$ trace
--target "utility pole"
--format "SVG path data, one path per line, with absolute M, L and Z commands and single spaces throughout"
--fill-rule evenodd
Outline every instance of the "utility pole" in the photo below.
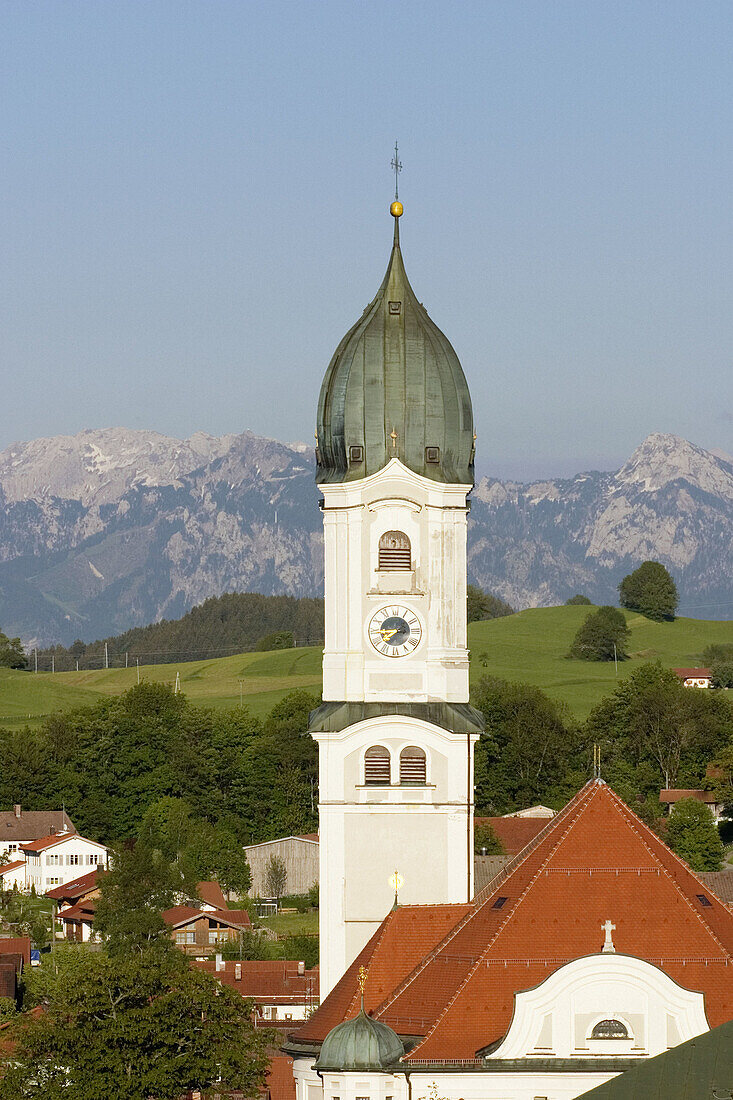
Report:
M 76 671 L 78 674 L 79 670 L 79 660 L 77 657 L 76 662 Z
M 108 642 L 105 642 L 105 669 L 109 668 Z
M 52 658 L 51 659 L 52 663 L 52 667 L 51 669 L 53 675 L 55 672 L 55 655 L 52 654 Z
M 139 686 L 140 680 L 139 655 L 136 657 L 137 673 L 137 683 Z
M 616 677 L 618 676 L 618 669 L 617 650 L 615 642 L 613 646 L 614 650 L 615 673 Z
M 38 652 L 36 647 L 34 650 L 35 667 L 34 670 L 36 674 L 38 671 Z
M 244 707 L 243 706 L 243 681 L 240 677 L 239 681 L 240 691 L 240 708 Z
M 125 668 L 128 668 L 128 652 L 126 652 L 125 655 Z
M 174 690 L 174 694 L 178 694 L 180 690 L 180 674 L 177 670 Z

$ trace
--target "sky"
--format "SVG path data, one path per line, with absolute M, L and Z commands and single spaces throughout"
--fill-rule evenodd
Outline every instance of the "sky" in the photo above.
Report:
M 0 449 L 14 441 L 121 424 L 177 436 L 251 431 L 283 440 L 312 441 L 318 388 L 334 348 L 378 289 L 391 245 L 392 149 L 399 140 L 402 251 L 413 288 L 460 356 L 473 395 L 480 472 L 521 480 L 618 467 L 651 431 L 672 432 L 706 448 L 733 452 L 733 6 L 728 2 L 516 0 L 388 2 L 178 0 L 5 0 L 0 8 L 0 300 L 2 375 Z

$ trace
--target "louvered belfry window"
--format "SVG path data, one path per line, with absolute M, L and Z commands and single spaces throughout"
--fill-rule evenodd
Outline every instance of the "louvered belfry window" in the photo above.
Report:
M 379 543 L 379 570 L 387 571 L 394 570 L 411 570 L 411 545 L 408 536 L 400 531 L 392 530 L 384 533 L 381 537 Z
M 372 746 L 365 751 L 365 770 L 364 779 L 365 785 L 389 785 L 391 779 L 390 756 L 389 752 L 384 746 Z
M 426 785 L 426 754 L 420 747 L 411 746 L 402 750 L 400 757 L 400 783 L 407 785 Z

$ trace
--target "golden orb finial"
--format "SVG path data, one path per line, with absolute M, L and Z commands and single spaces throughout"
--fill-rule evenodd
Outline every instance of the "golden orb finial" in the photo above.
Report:
M 399 200 L 395 200 L 390 207 L 390 212 L 394 218 L 398 218 L 402 216 L 403 212 L 403 204 Z

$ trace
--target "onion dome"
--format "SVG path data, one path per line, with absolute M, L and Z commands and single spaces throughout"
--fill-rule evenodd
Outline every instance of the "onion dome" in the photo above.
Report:
M 334 1027 L 323 1041 L 319 1057 L 315 1065 L 316 1070 L 332 1072 L 384 1072 L 394 1068 L 404 1054 L 403 1044 L 395 1032 L 387 1025 L 366 1015 L 362 1003 L 362 1008 L 358 1016 Z
M 394 241 L 387 272 L 376 296 L 338 346 L 326 373 L 320 393 L 317 423 L 317 483 L 344 482 L 361 479 L 379 471 L 394 457 L 421 476 L 444 483 L 473 484 L 474 432 L 471 399 L 461 364 L 451 344 L 419 303 L 407 279 L 400 249 L 399 224 L 403 204 L 395 202 L 390 210 L 395 220 Z

